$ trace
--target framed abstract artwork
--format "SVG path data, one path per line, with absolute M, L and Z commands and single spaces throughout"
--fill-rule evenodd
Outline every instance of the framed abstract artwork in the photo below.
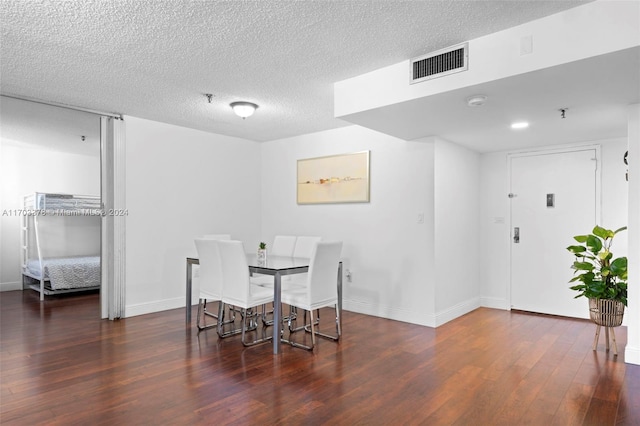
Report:
M 370 192 L 369 151 L 305 159 L 297 160 L 297 204 L 350 203 L 369 202 Z

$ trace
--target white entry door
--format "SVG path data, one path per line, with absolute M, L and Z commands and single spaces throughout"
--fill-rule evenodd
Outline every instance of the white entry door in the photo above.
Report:
M 589 233 L 599 220 L 599 147 L 587 148 L 563 152 L 558 151 L 529 155 L 514 155 L 510 157 L 511 249 L 511 304 L 513 309 L 573 317 L 588 318 L 587 300 L 583 298 L 574 299 L 576 292 L 569 289 L 569 281 L 573 275 L 570 267 L 574 258 L 565 248 L 573 243 L 573 236 Z

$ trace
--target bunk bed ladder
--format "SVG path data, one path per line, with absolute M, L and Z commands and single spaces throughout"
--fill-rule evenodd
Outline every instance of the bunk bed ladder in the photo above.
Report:
M 34 217 L 34 228 L 37 252 L 40 269 L 40 301 L 44 301 L 44 290 L 45 274 L 41 252 L 38 228 L 38 217 L 36 214 Z
M 27 222 L 28 218 L 26 214 L 21 215 L 21 263 L 22 271 L 24 271 L 27 265 L 28 253 L 28 237 L 29 239 L 28 230 L 28 226 Z M 24 290 L 24 286 L 25 287 L 24 283 L 25 281 L 24 276 L 22 276 L 22 286 Z

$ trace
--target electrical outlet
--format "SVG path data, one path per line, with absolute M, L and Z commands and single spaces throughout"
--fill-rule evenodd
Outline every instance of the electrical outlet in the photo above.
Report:
M 417 216 L 417 223 L 419 224 L 423 224 L 424 222 L 424 213 L 420 212 Z
M 352 273 L 348 268 L 345 273 L 345 276 L 348 282 L 352 282 Z

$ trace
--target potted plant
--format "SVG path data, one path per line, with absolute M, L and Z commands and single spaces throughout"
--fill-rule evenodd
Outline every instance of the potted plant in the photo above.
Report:
M 614 258 L 611 248 L 614 237 L 617 233 L 626 230 L 626 226 L 614 231 L 595 225 L 591 234 L 574 236 L 574 238 L 579 244 L 566 247 L 575 257 L 572 267 L 575 276 L 570 282 L 580 282 L 570 288 L 579 292 L 576 298 L 584 296 L 589 299 L 590 318 L 597 324 L 608 327 L 615 327 L 621 325 L 624 312 L 624 308 L 627 304 L 627 257 Z
M 257 253 L 257 257 L 258 261 L 266 261 L 267 253 L 267 246 L 265 242 L 261 242 L 260 241 L 259 246 Z

